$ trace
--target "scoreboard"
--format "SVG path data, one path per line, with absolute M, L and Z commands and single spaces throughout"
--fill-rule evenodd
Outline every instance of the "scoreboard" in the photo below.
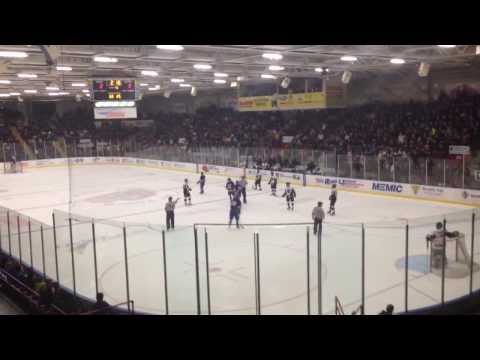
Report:
M 92 80 L 92 87 L 93 101 L 135 101 L 136 97 L 136 93 L 135 80 L 115 79 L 109 79 L 107 80 Z

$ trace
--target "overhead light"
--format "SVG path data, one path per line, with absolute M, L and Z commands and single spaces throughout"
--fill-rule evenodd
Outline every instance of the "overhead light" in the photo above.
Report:
M 37 93 L 37 90 L 31 89 L 27 89 L 29 90 L 24 90 L 24 93 L 33 94 Z
M 10 94 L 8 93 L 0 93 L 0 97 L 7 98 L 5 97 L 10 97 Z
M 85 87 L 88 86 L 84 83 L 72 83 L 71 86 L 74 87 Z
M 221 73 L 218 72 L 214 73 L 214 76 L 217 77 L 228 77 L 228 74 L 226 73 Z
M 56 69 L 58 71 L 72 71 L 72 67 L 68 66 L 57 66 Z
M 18 72 L 17 77 L 22 78 L 36 78 L 39 77 L 35 74 L 27 73 L 19 73 Z
M 443 48 L 453 48 L 457 46 L 455 45 L 437 45 L 438 47 Z
M 118 59 L 113 57 L 97 56 L 95 56 L 94 59 L 95 62 L 110 63 L 117 63 L 118 61 Z
M 196 96 L 197 95 L 197 91 L 196 87 L 192 87 L 190 93 L 192 96 Z
M 400 58 L 394 58 L 389 61 L 393 64 L 404 64 L 405 62 L 405 60 Z
M 285 77 L 281 83 L 281 87 L 287 89 L 290 84 L 290 78 L 286 77 L 286 79 Z
M 244 76 L 237 76 L 236 80 L 239 82 L 242 81 L 246 80 L 246 77 Z
M 179 86 L 182 87 L 192 87 L 192 85 L 188 84 L 181 83 Z
M 184 47 L 181 45 L 156 45 L 157 48 L 163 50 L 176 51 L 180 51 L 184 50 Z
M 68 92 L 58 92 L 58 95 L 62 96 L 71 94 Z
M 24 58 L 28 57 L 28 54 L 26 52 L 12 51 L 0 51 L 0 57 L 7 58 Z
M 149 76 L 158 76 L 158 72 L 157 71 L 147 70 L 142 70 L 141 73 L 142 75 Z
M 10 92 L 12 93 L 8 93 L 12 96 L 19 96 L 22 94 L 18 92 Z
M 153 87 L 149 87 L 148 90 L 153 91 L 160 90 L 160 86 L 158 85 L 157 85 Z
M 48 96 L 59 96 L 59 93 L 57 92 L 50 92 L 49 91 Z
M 475 54 L 478 55 L 480 55 L 480 45 L 477 45 L 476 48 Z
M 276 76 L 269 74 L 261 74 L 261 78 L 266 79 L 276 79 Z
M 208 64 L 195 64 L 193 67 L 198 70 L 208 70 L 212 68 L 212 66 Z
M 91 92 L 87 89 L 82 89 L 82 92 L 84 93 L 88 93 Z
M 95 102 L 95 107 L 130 107 L 135 106 L 135 101 L 97 101 L 99 102 Z
M 342 83 L 347 84 L 350 82 L 352 75 L 353 74 L 349 71 L 347 70 L 342 74 L 342 78 L 341 79 Z
M 144 87 L 146 87 L 150 85 L 146 83 L 145 83 L 140 83 L 139 86 Z
M 0 80 L 0 84 L 11 84 L 11 81 L 9 80 Z
M 283 59 L 283 56 L 281 54 L 275 53 L 266 53 L 262 54 L 262 57 L 269 60 L 273 60 L 277 61 Z
M 281 71 L 285 69 L 283 66 L 275 65 L 270 65 L 269 68 L 270 71 Z
M 324 72 L 324 68 L 319 67 L 314 69 L 316 73 L 317 72 L 322 73 Z
M 173 83 L 180 83 L 184 82 L 184 79 L 176 78 L 172 78 L 170 81 Z
M 58 87 L 54 86 L 48 86 L 44 89 L 52 91 L 58 91 L 59 89 Z
M 430 64 L 425 62 L 421 62 L 420 67 L 419 65 L 418 75 L 421 77 L 427 77 L 429 73 L 430 69 Z
M 237 87 L 238 85 L 238 83 L 234 81 L 230 83 L 230 87 Z
M 217 84 L 225 84 L 226 82 L 226 80 L 222 79 L 215 79 L 213 82 Z
M 23 98 L 21 96 L 17 96 L 19 97 L 17 98 L 19 102 L 23 102 Z
M 171 92 L 169 91 L 165 91 L 164 96 L 165 98 L 169 98 L 171 96 Z
M 351 56 L 345 55 L 340 58 L 341 61 L 344 61 L 353 62 L 358 60 L 357 57 L 353 56 Z
M 90 94 L 87 94 L 84 96 L 89 97 L 90 97 Z M 141 95 L 141 94 L 140 93 L 140 95 Z

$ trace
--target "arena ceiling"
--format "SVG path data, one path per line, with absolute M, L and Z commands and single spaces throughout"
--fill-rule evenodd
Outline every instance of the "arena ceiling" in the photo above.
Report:
M 71 85 L 94 78 L 110 77 L 135 78 L 138 84 L 149 84 L 139 88 L 144 94 L 172 91 L 188 90 L 170 81 L 179 78 L 199 89 L 226 88 L 240 76 L 249 81 L 269 81 L 261 78 L 261 74 L 274 74 L 279 78 L 288 77 L 318 77 L 326 75 L 315 71 L 316 68 L 329 68 L 328 77 L 340 77 L 345 70 L 351 71 L 354 78 L 367 78 L 371 76 L 405 73 L 416 73 L 421 62 L 430 63 L 432 70 L 457 69 L 478 67 L 480 63 L 476 45 L 458 45 L 448 48 L 444 48 L 437 45 L 183 45 L 183 50 L 177 51 L 159 49 L 153 45 L 0 45 L 0 53 L 7 51 L 25 52 L 29 56 L 20 58 L 0 57 L 0 93 L 6 98 L 9 93 L 25 96 L 47 96 L 51 90 L 46 90 L 46 86 L 56 86 L 72 95 L 86 96 L 86 89 Z M 228 74 L 225 84 L 214 83 L 214 73 Z M 283 55 L 282 60 L 270 60 L 263 57 L 263 53 L 274 53 Z M 115 58 L 117 62 L 98 62 L 93 59 L 97 56 Z M 208 64 L 213 67 L 208 70 L 196 70 L 194 64 Z M 405 64 L 396 65 L 389 62 L 393 58 L 405 59 Z M 285 68 L 281 71 L 269 71 L 269 65 L 279 65 Z M 37 78 L 18 78 L 19 73 L 35 74 Z M 355 56 L 357 61 L 342 61 L 341 56 Z M 141 75 L 144 70 L 158 72 L 157 76 Z M 71 67 L 70 71 L 58 70 L 57 66 Z M 35 94 L 27 94 L 24 90 L 37 90 Z M 156 86 L 158 90 L 147 90 Z

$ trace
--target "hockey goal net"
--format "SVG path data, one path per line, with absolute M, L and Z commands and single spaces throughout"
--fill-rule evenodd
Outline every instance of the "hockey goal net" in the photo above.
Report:
M 18 173 L 22 173 L 23 171 L 23 166 L 21 162 L 4 162 L 3 165 L 3 170 L 4 174 Z

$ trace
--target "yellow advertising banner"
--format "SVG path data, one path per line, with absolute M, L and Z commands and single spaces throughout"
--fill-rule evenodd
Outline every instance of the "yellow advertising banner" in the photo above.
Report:
M 313 92 L 311 93 L 285 94 L 285 95 L 280 94 L 272 96 L 250 97 L 240 97 L 238 100 L 238 111 L 263 111 L 284 110 L 326 108 L 326 100 L 325 93 L 321 92 Z

